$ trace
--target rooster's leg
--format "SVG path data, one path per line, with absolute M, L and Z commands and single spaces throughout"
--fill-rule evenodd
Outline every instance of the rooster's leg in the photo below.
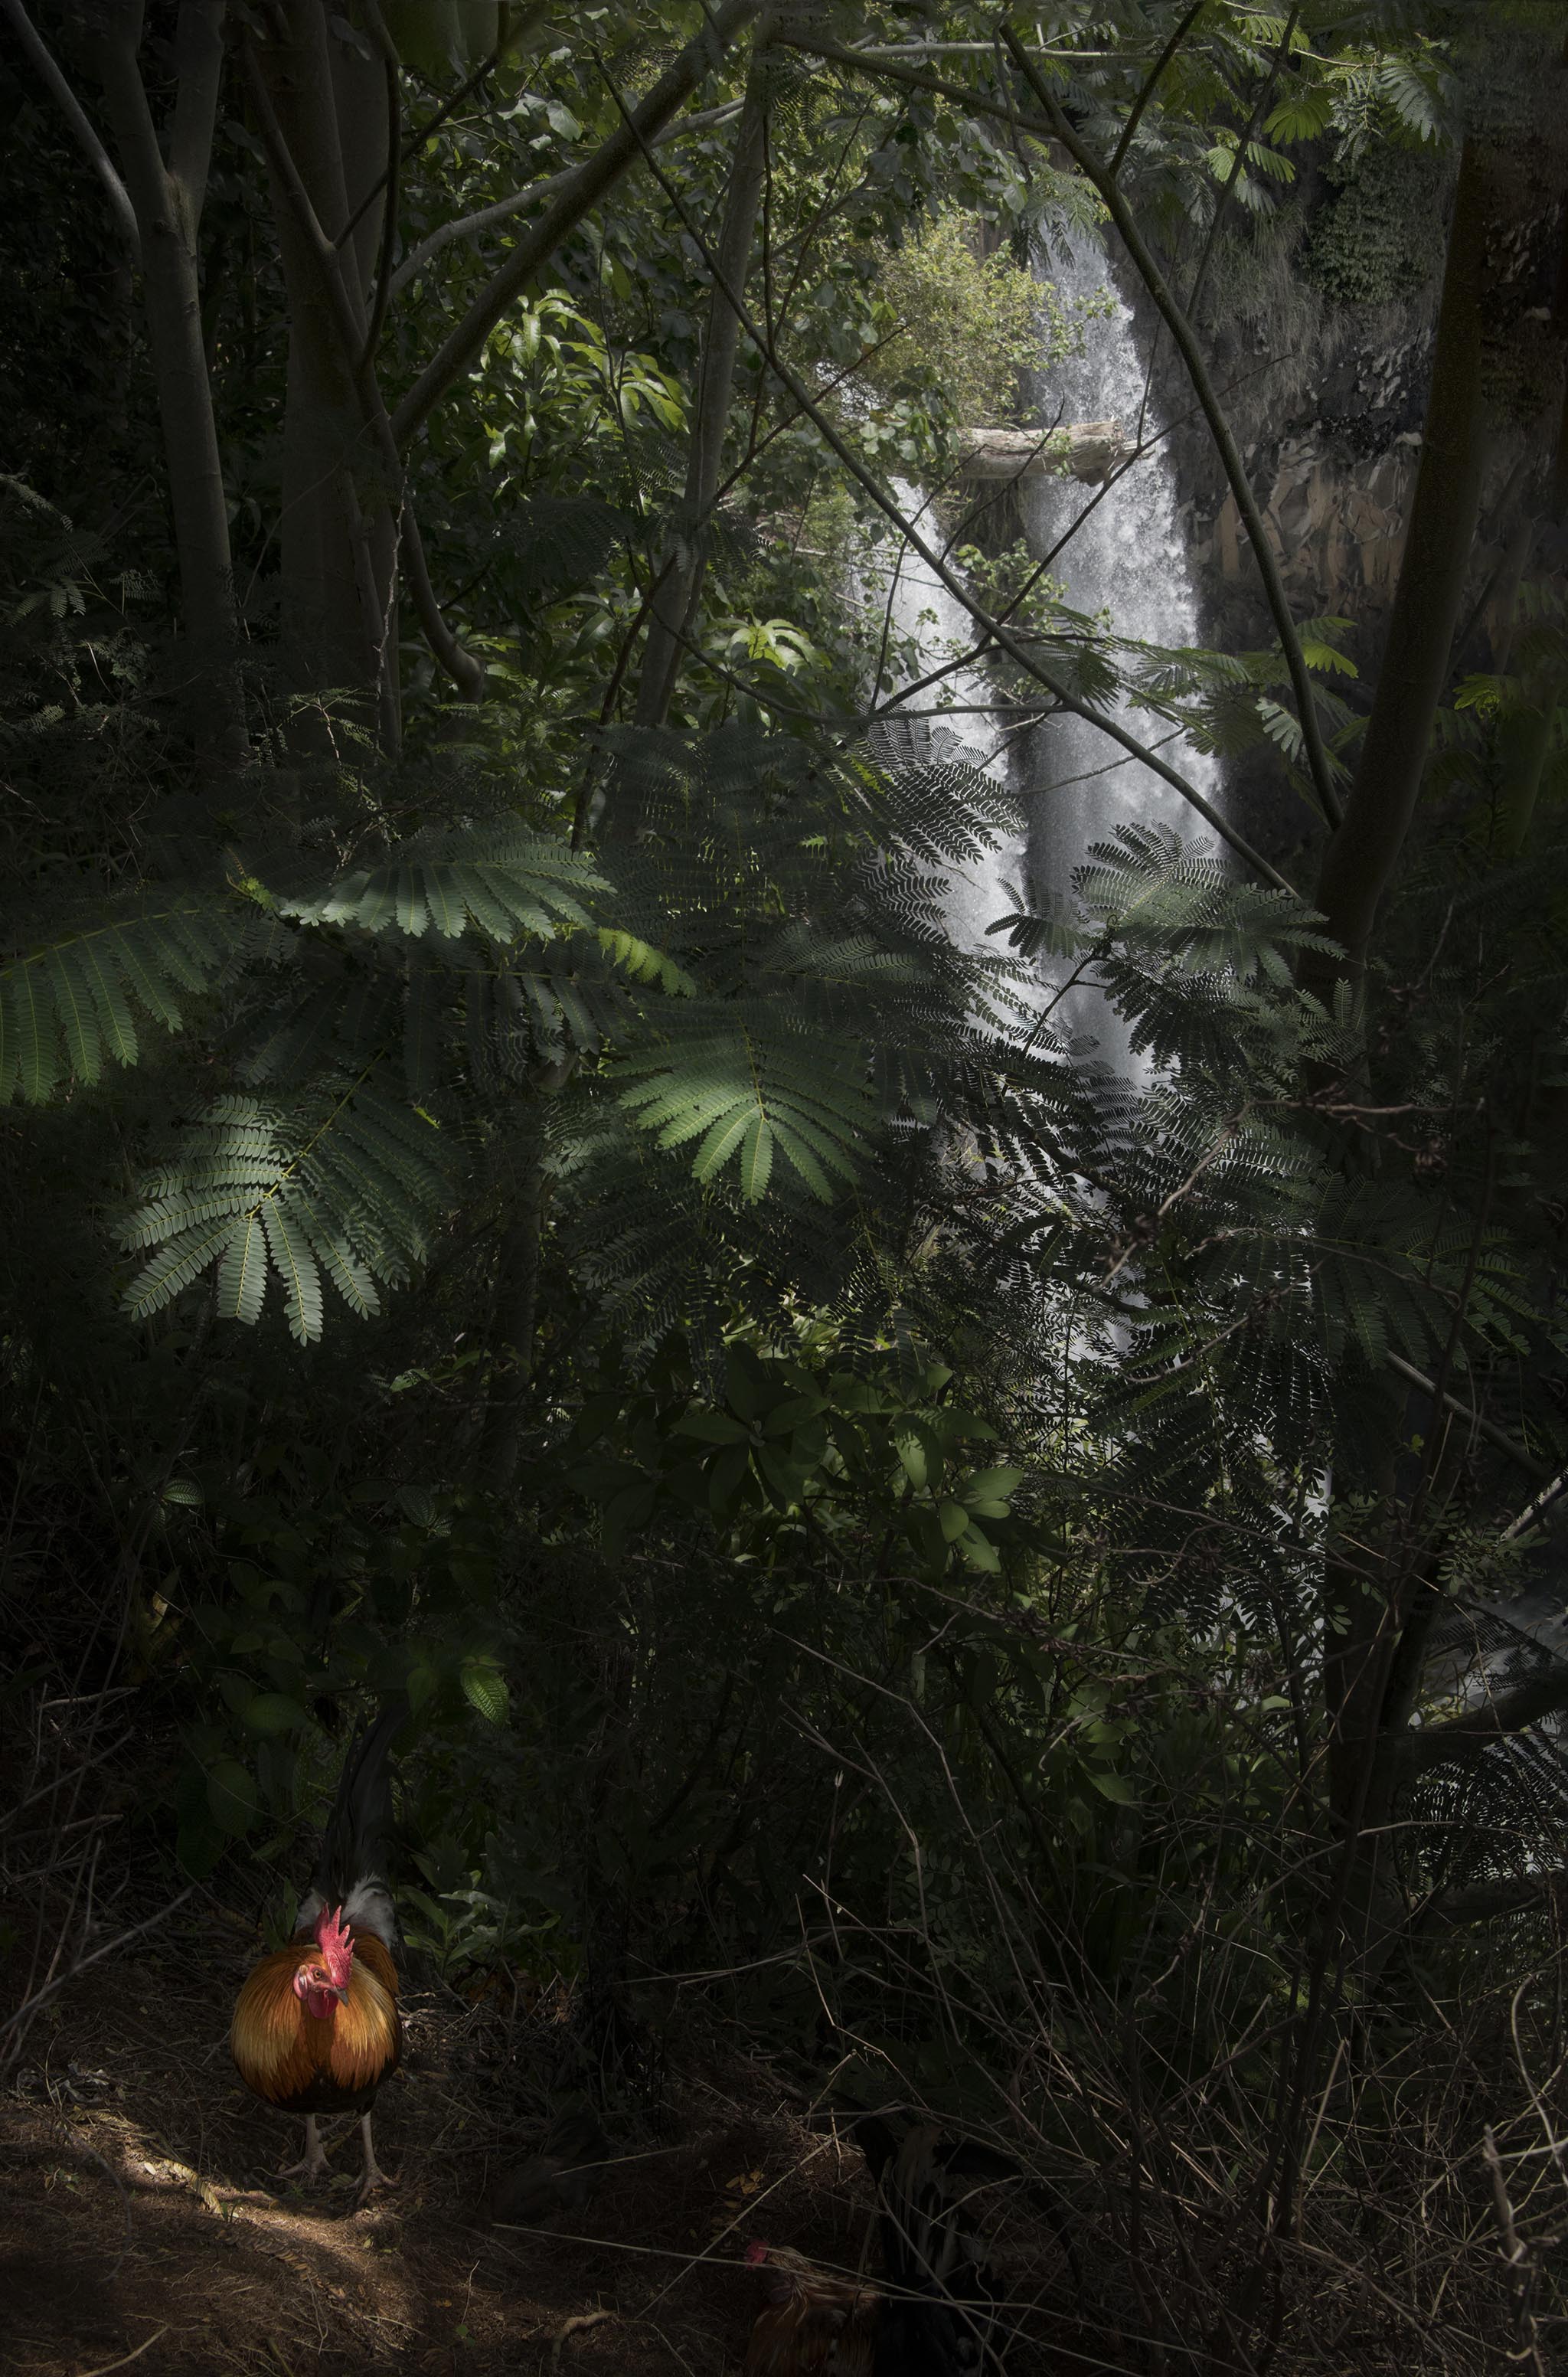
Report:
M 307 2186 L 330 2170 L 328 2159 L 320 2144 L 316 2118 L 308 2114 L 305 2118 L 305 2154 L 301 2161 L 281 2169 L 277 2176 L 285 2179 L 301 2179 Z
M 371 2115 L 368 2111 L 360 2118 L 363 2154 L 363 2169 L 356 2199 L 356 2208 L 362 2204 L 367 2196 L 377 2187 L 397 2185 L 396 2180 L 382 2170 L 376 2160 L 373 2142 Z

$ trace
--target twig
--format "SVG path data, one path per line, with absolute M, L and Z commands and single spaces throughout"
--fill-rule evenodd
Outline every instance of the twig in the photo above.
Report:
M 1446 1407 L 1473 1426 L 1479 1434 L 1509 1455 L 1533 1476 L 1545 1481 L 1550 1475 L 1546 1466 L 1528 1451 L 1527 1448 L 1471 1406 L 1444 1390 L 1441 1398 Z M 1437 1396 L 1437 1382 L 1392 1352 L 1385 1356 L 1387 1366 L 1429 1396 Z
M 133 265 L 139 270 L 142 261 L 139 228 L 130 194 L 60 68 L 30 19 L 21 0 L 0 0 L 4 11 L 19 44 L 64 114 L 71 131 L 102 181 L 115 221 L 128 249 Z
M 83 2377 L 111 2377 L 111 2372 L 123 2369 L 138 2359 L 169 2332 L 170 2323 L 165 2323 L 138 2346 L 112 2363 L 101 2365 L 98 2369 L 83 2372 Z
M 1485 2126 L 1482 2153 L 1491 2175 L 1493 2205 L 1515 2296 L 1515 2322 L 1523 2349 L 1510 2358 L 1531 2363 L 1540 2377 L 1546 2377 L 1545 2363 L 1541 2356 L 1532 2302 L 1536 2275 L 1527 2247 L 1519 2236 L 1494 2132 L 1490 2123 Z
M 194 1882 L 159 1912 L 101 1946 L 48 1982 L 13 2012 L 0 2027 L 0 2037 L 28 2022 L 45 2001 L 91 1966 L 163 1922 L 194 1894 L 197 1885 Z
M 560 2366 L 563 2350 L 567 2339 L 573 2335 L 616 2318 L 618 2314 L 601 2308 L 568 2317 L 555 2334 L 551 2353 L 551 2367 L 554 2369 Z
M 1203 7 L 1205 0 L 1195 0 L 1179 21 L 1160 54 L 1132 107 L 1108 169 L 1113 176 L 1117 174 L 1134 137 L 1142 116 L 1165 72 Z

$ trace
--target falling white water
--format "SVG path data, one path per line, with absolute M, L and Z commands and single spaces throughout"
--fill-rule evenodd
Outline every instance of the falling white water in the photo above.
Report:
M 1000 705 L 998 687 L 980 666 L 969 662 L 911 696 L 893 715 L 909 721 L 911 740 L 921 756 L 957 758 L 1004 787 L 1011 787 L 1010 743 L 1017 739 Z M 906 546 L 893 567 L 891 586 L 885 574 L 876 588 L 878 602 L 886 603 L 894 637 L 912 639 L 921 656 L 910 684 L 974 646 L 978 632 L 968 613 L 919 555 Z M 988 928 L 1019 906 L 1027 861 L 1025 838 L 1009 835 L 949 875 L 943 910 L 955 944 L 972 954 L 1005 955 L 1007 943 Z M 916 487 L 895 479 L 892 493 L 927 546 L 941 551 L 944 532 Z
M 961 948 L 1001 954 L 1006 944 L 986 928 L 1016 907 L 1022 886 L 1037 909 L 1071 914 L 1075 876 L 1091 849 L 1123 823 L 1167 824 L 1191 847 L 1218 848 L 1211 830 L 1150 768 L 1127 757 L 1092 723 L 1063 712 L 1019 734 L 1016 718 L 993 708 L 999 689 L 981 666 L 970 663 L 909 698 L 910 732 L 936 754 L 950 749 L 1011 789 L 1030 818 L 1027 843 L 1007 842 L 951 877 L 946 905 L 949 928 Z M 1104 493 L 1072 479 L 1028 479 L 1019 487 L 1026 538 L 1037 560 L 1063 546 L 1048 570 L 1075 611 L 1107 615 L 1116 635 L 1170 649 L 1199 640 L 1194 584 L 1178 525 L 1175 483 L 1156 405 L 1146 401 L 1146 368 L 1130 308 L 1120 303 L 1084 322 L 1083 352 L 1042 372 L 1039 395 L 1045 420 L 1117 422 L 1129 443 L 1139 440 L 1151 448 Z M 891 585 L 892 628 L 919 646 L 921 676 L 976 640 L 970 617 L 920 557 L 905 551 Z M 1069 990 L 1052 1019 L 1065 1035 L 1093 1040 L 1097 1058 L 1142 1085 L 1144 1068 L 1130 1053 L 1125 1029 L 1090 984 Z M 1088 236 L 1076 233 L 1050 273 L 1064 301 L 1097 296 L 1108 279 L 1104 251 Z M 1216 807 L 1223 799 L 1215 761 L 1178 737 L 1164 754 Z M 1121 701 L 1109 712 L 1147 745 L 1170 735 L 1162 722 Z M 930 544 L 941 532 L 917 491 L 900 483 L 895 488 Z M 889 584 L 867 573 L 864 592 L 885 601 Z M 950 719 L 916 714 L 950 705 Z M 1062 980 L 1067 971 L 1057 959 L 1046 970 Z
M 1063 547 L 1048 570 L 1073 609 L 1091 615 L 1105 612 L 1116 635 L 1166 648 L 1194 645 L 1199 635 L 1195 590 L 1178 521 L 1174 472 L 1159 433 L 1163 424 L 1155 402 L 1146 400 L 1146 340 L 1138 340 L 1131 310 L 1118 300 L 1110 314 L 1086 321 L 1082 351 L 1042 374 L 1039 392 L 1046 420 L 1116 420 L 1128 442 L 1153 446 L 1103 493 L 1071 480 L 1041 479 L 1024 483 L 1022 508 L 1028 543 L 1038 560 Z M 1185 846 L 1218 851 L 1218 840 L 1173 788 L 1083 718 L 1062 712 L 1032 729 L 1014 787 L 1030 813 L 1028 879 L 1035 901 L 1044 908 L 1070 911 L 1075 876 L 1094 845 L 1123 824 L 1161 824 L 1179 833 Z M 1144 1069 L 1128 1053 L 1126 1031 L 1093 989 L 1078 988 L 1062 1003 L 1061 1021 L 1099 1041 L 1098 1056 L 1135 1079 Z M 1108 280 L 1105 253 L 1087 234 L 1075 233 L 1050 273 L 1064 301 L 1092 297 Z M 1162 753 L 1214 806 L 1222 805 L 1216 761 L 1178 737 Z M 1122 701 L 1109 712 L 1146 745 L 1159 744 L 1170 732 L 1158 718 Z

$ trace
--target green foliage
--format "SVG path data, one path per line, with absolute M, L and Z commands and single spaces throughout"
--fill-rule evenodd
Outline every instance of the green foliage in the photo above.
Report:
M 46 1102 L 68 1079 L 90 1087 L 101 1081 L 106 1061 L 133 1067 L 142 1056 L 137 1018 L 177 1032 L 232 956 L 233 926 L 219 902 L 184 891 L 116 921 L 96 922 L 0 969 L 0 1101 L 18 1095 L 33 1104 Z
M 1335 195 L 1317 211 L 1303 251 L 1306 269 L 1318 287 L 1341 302 L 1364 305 L 1386 305 L 1408 299 L 1421 290 L 1440 269 L 1443 251 L 1438 203 L 1443 184 L 1442 166 L 1419 151 L 1379 144 L 1350 153 L 1327 171 Z
M 566 1448 L 564 1482 L 598 1508 L 607 1555 L 617 1557 L 631 1535 L 695 1516 L 712 1525 L 742 1559 L 773 1568 L 800 1558 L 812 1543 L 897 1543 L 919 1577 L 933 1583 L 967 1569 L 992 1575 L 1003 1565 L 998 1545 L 1018 1550 L 1038 1538 L 1013 1518 L 1012 1499 L 1026 1473 L 1014 1465 L 974 1466 L 970 1446 L 995 1441 L 993 1424 L 951 1400 L 953 1373 L 943 1365 L 885 1357 L 873 1368 L 829 1368 L 809 1328 L 800 1346 L 758 1344 L 737 1332 L 724 1346 L 724 1392 L 707 1396 L 675 1350 L 648 1386 L 631 1398 L 609 1383 L 589 1395 Z
M 889 253 L 880 266 L 875 290 L 890 319 L 877 327 L 885 342 L 866 364 L 868 384 L 894 396 L 933 394 L 950 421 L 959 424 L 1003 424 L 1032 414 L 1031 378 L 1081 348 L 1083 321 L 1109 309 L 1112 302 L 1108 291 L 1094 301 L 1064 304 L 1050 282 L 1040 281 L 1005 247 L 977 255 L 973 224 L 954 209 L 941 214 Z

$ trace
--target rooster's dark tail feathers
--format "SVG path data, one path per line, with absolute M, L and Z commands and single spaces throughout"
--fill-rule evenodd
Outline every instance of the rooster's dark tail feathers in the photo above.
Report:
M 997 2274 L 987 2259 L 971 2203 L 979 2189 L 1016 2173 L 1018 2166 L 990 2148 L 945 2136 L 927 2123 L 900 2132 L 881 2115 L 869 2114 L 852 2122 L 853 2132 L 877 2183 L 880 2241 L 889 2300 L 877 2335 L 877 2377 L 952 2377 L 1000 2370 L 1004 2290 Z
M 335 1802 L 325 1826 L 315 1880 L 315 1896 L 327 1906 L 346 1904 L 359 1886 L 372 1880 L 385 1883 L 394 1838 L 394 1819 L 387 1754 L 392 1740 L 410 1716 L 408 1705 L 399 1700 L 388 1702 L 371 1726 L 357 1732 L 347 1754 Z

